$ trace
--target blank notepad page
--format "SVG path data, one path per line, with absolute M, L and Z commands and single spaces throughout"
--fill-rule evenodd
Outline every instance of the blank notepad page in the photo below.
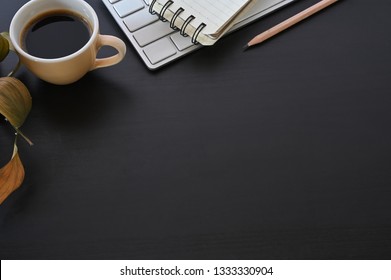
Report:
M 203 31 L 207 34 L 213 34 L 217 33 L 225 26 L 227 22 L 237 14 L 250 0 L 186 0 L 175 0 L 175 6 L 177 5 L 184 8 L 186 10 L 186 14 L 190 13 L 194 16 L 197 22 L 202 23 L 202 22 L 207 25 Z

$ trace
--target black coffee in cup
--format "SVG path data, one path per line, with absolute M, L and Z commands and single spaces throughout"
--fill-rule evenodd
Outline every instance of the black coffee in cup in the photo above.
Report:
M 22 33 L 21 44 L 26 52 L 33 56 L 46 59 L 51 59 L 63 57 L 73 54 L 79 50 L 89 41 L 91 34 L 91 29 L 86 21 L 81 16 L 65 10 L 56 10 L 39 15 L 28 24 Z

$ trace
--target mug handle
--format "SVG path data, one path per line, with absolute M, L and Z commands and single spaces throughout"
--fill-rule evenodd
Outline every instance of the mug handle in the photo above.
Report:
M 99 33 L 98 38 L 97 47 L 98 51 L 101 47 L 105 46 L 109 46 L 115 48 L 118 52 L 118 53 L 110 57 L 104 58 L 96 58 L 94 66 L 90 69 L 93 70 L 99 68 L 111 66 L 116 64 L 120 62 L 124 57 L 126 53 L 126 46 L 124 42 L 120 39 L 114 36 L 108 35 L 100 35 Z

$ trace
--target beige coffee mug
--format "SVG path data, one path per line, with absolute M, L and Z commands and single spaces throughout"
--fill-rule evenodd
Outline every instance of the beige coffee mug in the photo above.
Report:
M 50 83 L 62 85 L 72 83 L 80 79 L 88 72 L 98 68 L 111 66 L 118 63 L 124 58 L 126 51 L 126 44 L 120 39 L 113 36 L 99 34 L 99 23 L 97 15 L 91 6 L 82 0 L 31 0 L 19 9 L 12 19 L 9 32 L 11 41 L 22 63 L 34 74 L 41 79 Z M 91 34 L 89 40 L 82 48 L 70 55 L 58 58 L 50 59 L 35 57 L 26 52 L 22 47 L 24 38 L 22 38 L 24 31 L 29 23 L 40 15 L 49 13 L 58 10 L 66 10 L 73 14 L 76 14 L 85 20 L 91 28 Z M 106 58 L 97 58 L 97 53 L 102 46 L 111 46 L 117 50 L 117 54 Z M 50 44 L 50 42 L 41 42 L 44 44 Z

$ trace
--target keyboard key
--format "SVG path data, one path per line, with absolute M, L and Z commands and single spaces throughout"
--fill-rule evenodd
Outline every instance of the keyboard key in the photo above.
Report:
M 139 10 L 143 8 L 144 6 L 144 2 L 141 1 L 143 0 L 123 0 L 119 2 L 114 4 L 113 6 L 118 15 L 122 18 Z
M 158 20 L 158 16 L 150 14 L 147 8 L 140 10 L 129 16 L 125 17 L 124 22 L 124 23 L 130 32 L 134 32 L 142 27 L 143 27 L 153 22 Z
M 110 0 L 108 1 L 112 4 L 117 2 L 121 0 Z
M 159 20 L 160 21 L 158 21 L 139 30 L 134 33 L 134 37 L 138 44 L 142 47 L 146 46 L 148 44 L 174 32 L 175 32 L 170 26 L 168 22 L 163 22 Z
M 170 39 L 167 37 L 162 39 L 161 39 L 149 45 L 143 49 L 144 52 L 152 64 L 155 64 L 159 62 L 176 54 L 176 50 Z
M 175 45 L 178 49 L 180 51 L 182 51 L 194 45 L 191 40 L 191 37 L 189 36 L 185 37 L 180 34 L 180 32 L 178 32 L 170 36 Z

